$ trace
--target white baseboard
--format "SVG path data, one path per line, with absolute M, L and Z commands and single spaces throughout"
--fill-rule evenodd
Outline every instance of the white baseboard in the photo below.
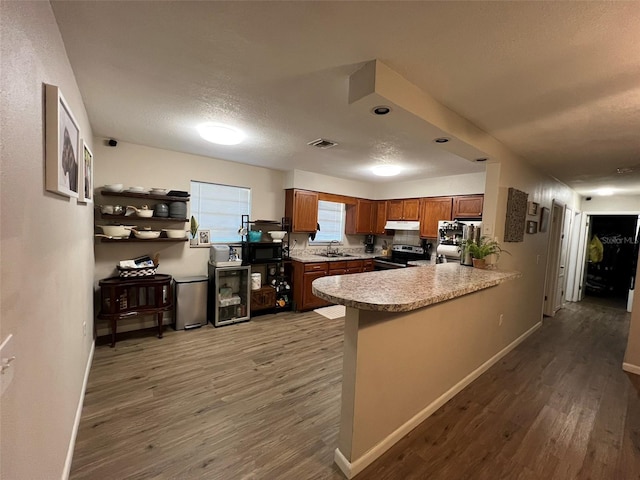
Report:
M 637 375 L 640 375 L 640 366 L 639 366 L 624 362 L 622 366 L 623 370 L 630 373 Z
M 465 388 L 529 336 L 542 326 L 542 322 L 539 322 L 468 375 L 400 427 L 353 462 L 349 461 L 337 447 L 334 453 L 334 461 L 347 478 L 351 479 L 372 463 L 406 435 L 435 412 L 439 408 Z M 640 367 L 633 367 L 638 369 L 640 374 Z
M 84 399 L 90 371 L 95 349 L 95 341 L 93 341 L 91 347 L 86 366 L 82 388 L 76 411 L 72 433 L 69 444 L 63 472 L 62 476 L 62 480 L 68 480 L 70 472 L 77 434 L 81 417 Z

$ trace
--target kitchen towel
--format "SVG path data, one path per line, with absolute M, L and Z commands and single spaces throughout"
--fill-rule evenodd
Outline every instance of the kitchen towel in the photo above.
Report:
M 335 305 L 331 306 L 321 308 L 317 309 L 313 311 L 327 318 L 331 319 L 335 319 L 340 318 L 345 316 L 346 310 L 345 306 L 341 305 Z

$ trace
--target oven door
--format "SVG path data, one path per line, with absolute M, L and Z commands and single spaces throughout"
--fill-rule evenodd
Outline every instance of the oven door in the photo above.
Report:
M 408 265 L 398 263 L 390 262 L 392 261 L 374 259 L 374 270 L 376 271 L 389 269 L 406 268 L 407 266 Z
M 254 264 L 280 262 L 283 258 L 283 254 L 282 243 L 258 243 L 260 242 L 252 243 L 250 242 L 243 245 L 243 260 L 247 263 Z

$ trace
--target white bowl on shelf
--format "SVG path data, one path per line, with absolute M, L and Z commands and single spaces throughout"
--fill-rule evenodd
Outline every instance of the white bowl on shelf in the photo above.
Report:
M 151 187 L 150 193 L 154 195 L 166 195 L 167 191 L 166 189 L 161 188 L 157 188 L 153 187 L 152 189 Z
M 178 229 L 163 229 L 167 237 L 167 238 L 178 239 L 183 239 L 187 236 L 187 232 L 186 230 Z
M 106 191 L 111 192 L 122 192 L 123 188 L 123 184 L 111 184 L 107 185 L 104 185 L 103 189 Z
M 270 232 L 266 232 L 272 237 L 273 242 L 280 243 L 285 236 L 286 235 L 286 231 L 268 231 Z

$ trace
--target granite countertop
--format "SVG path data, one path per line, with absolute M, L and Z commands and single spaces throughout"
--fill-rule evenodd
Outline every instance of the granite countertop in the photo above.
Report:
M 315 295 L 330 302 L 364 310 L 395 312 L 406 312 L 455 298 L 470 293 L 497 285 L 506 281 L 520 277 L 522 273 L 514 271 L 486 270 L 463 266 L 457 263 L 445 263 L 415 268 L 405 268 L 355 274 L 322 277 L 313 281 L 312 290 Z
M 340 261 L 361 260 L 374 258 L 377 255 L 374 253 L 348 253 L 348 256 L 330 257 L 326 257 L 321 255 L 317 255 L 310 253 L 305 254 L 292 254 L 289 258 L 294 261 L 305 263 L 328 262 Z

